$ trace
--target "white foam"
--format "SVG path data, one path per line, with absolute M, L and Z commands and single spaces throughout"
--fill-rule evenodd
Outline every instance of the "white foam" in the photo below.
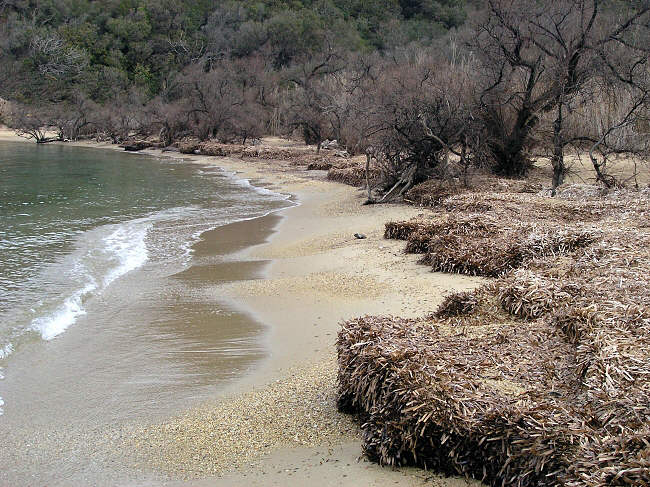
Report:
M 234 180 L 233 180 L 236 185 L 251 189 L 260 195 L 264 195 L 273 196 L 283 200 L 289 199 L 291 196 L 290 194 L 286 194 L 280 193 L 261 187 L 250 184 L 250 180 L 243 178 L 238 178 L 232 173 Z
M 78 317 L 87 313 L 83 307 L 83 301 L 86 296 L 96 289 L 95 283 L 88 283 L 65 300 L 53 313 L 46 316 L 37 318 L 32 321 L 32 329 L 39 332 L 44 340 L 50 340 L 62 333 L 71 325 L 76 321 Z
M 115 225 L 111 225 L 98 230 L 105 235 L 107 230 L 111 232 L 107 236 L 96 240 L 89 235 L 89 244 L 84 253 L 75 257 L 76 261 L 73 266 L 73 274 L 78 279 L 81 275 L 86 284 L 69 295 L 54 311 L 34 319 L 31 324 L 31 329 L 39 332 L 44 340 L 50 340 L 61 334 L 86 313 L 83 302 L 94 292 L 100 292 L 114 281 L 129 272 L 143 265 L 148 256 L 145 239 L 152 222 L 146 218 Z M 94 276 L 88 270 L 92 268 L 99 270 Z M 98 254 L 103 256 L 100 261 L 96 261 Z M 87 260 L 90 256 L 91 262 Z
M 145 239 L 150 224 L 145 224 L 142 219 L 136 221 L 121 225 L 110 235 L 103 239 L 105 246 L 105 251 L 110 253 L 119 262 L 117 266 L 111 269 L 104 278 L 103 283 L 105 288 L 116 279 L 141 266 L 147 261 L 148 255 Z
M 4 402 L 0 396 L 0 416 L 3 415 L 4 411 L 3 409 L 4 403 Z
M 0 359 L 3 359 L 9 356 L 13 351 L 13 345 L 10 343 L 8 343 L 1 348 L 0 349 Z

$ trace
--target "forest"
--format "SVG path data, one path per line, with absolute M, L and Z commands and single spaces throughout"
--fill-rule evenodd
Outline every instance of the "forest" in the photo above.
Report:
M 553 167 L 553 190 L 562 184 L 567 173 L 566 153 L 587 153 L 599 182 L 609 188 L 621 183 L 607 170 L 621 155 L 643 159 L 648 153 L 648 59 L 650 8 L 648 0 L 479 1 L 443 0 L 356 1 L 352 0 L 239 1 L 215 2 L 128 0 L 101 2 L 86 0 L 3 0 L 0 4 L 0 97 L 12 101 L 12 112 L 2 115 L 5 123 L 42 143 L 51 139 L 42 128 L 54 128 L 60 141 L 91 137 L 122 143 L 132 138 L 157 137 L 163 147 L 188 138 L 247 144 L 266 134 L 300 137 L 319 148 L 324 140 L 335 140 L 351 154 L 362 154 L 382 173 L 382 181 L 371 201 L 385 201 L 406 193 L 414 185 L 432 178 L 465 180 L 477 168 L 505 177 L 526 177 L 534 156 L 548 157 Z

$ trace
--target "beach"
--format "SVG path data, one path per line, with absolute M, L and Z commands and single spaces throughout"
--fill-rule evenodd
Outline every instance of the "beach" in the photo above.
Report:
M 307 480 L 315 485 L 380 485 L 393 481 L 403 485 L 431 485 L 432 474 L 417 470 L 394 471 L 361 461 L 357 428 L 350 418 L 335 411 L 336 369 L 334 345 L 341 321 L 366 314 L 395 315 L 415 317 L 431 313 L 448 293 L 474 288 L 484 281 L 480 278 L 434 273 L 417 263 L 417 256 L 403 254 L 403 243 L 382 239 L 385 221 L 414 217 L 424 211 L 403 205 L 362 205 L 365 195 L 358 189 L 324 180 L 324 173 L 305 172 L 278 161 L 246 161 L 198 157 L 192 159 L 213 163 L 274 190 L 293 194 L 299 205 L 280 212 L 283 217 L 266 243 L 243 249 L 239 258 L 270 261 L 263 278 L 246 280 L 215 288 L 215 294 L 223 293 L 268 326 L 270 356 L 263 365 L 224 392 L 224 398 L 198 407 L 166 422 L 140 430 L 139 443 L 144 463 L 150 462 L 174 474 L 197 479 L 216 470 L 221 474 L 218 481 L 209 480 L 203 485 L 235 485 L 254 481 L 258 485 L 298 485 Z M 437 479 L 437 485 L 467 485 L 464 479 Z M 364 234 L 366 239 L 356 239 L 354 233 Z
M 325 180 L 325 171 L 307 171 L 283 161 L 234 159 L 164 153 L 196 163 L 216 165 L 257 186 L 292 195 L 297 205 L 262 218 L 232 224 L 204 234 L 194 252 L 229 254 L 228 261 L 219 266 L 193 267 L 189 279 L 199 279 L 214 299 L 251 316 L 265 327 L 266 356 L 249 372 L 218 390 L 212 399 L 195 404 L 168 417 L 122 424 L 118 427 L 93 433 L 104 479 L 109 478 L 111 467 L 123 485 L 175 485 L 189 481 L 191 485 L 368 485 L 469 485 L 463 478 L 442 479 L 428 472 L 414 469 L 392 470 L 361 460 L 360 433 L 352 418 L 336 412 L 336 373 L 335 340 L 341 321 L 366 314 L 414 317 L 430 314 L 448 293 L 477 287 L 483 279 L 436 273 L 417 263 L 418 256 L 403 254 L 403 243 L 383 239 L 383 224 L 390 220 L 405 220 L 428 210 L 402 205 L 362 205 L 366 194 L 354 188 Z M 109 149 L 117 146 L 82 142 L 78 145 Z M 142 151 L 160 157 L 160 151 Z M 356 239 L 354 233 L 363 234 L 366 238 Z M 281 144 L 276 138 L 266 143 Z

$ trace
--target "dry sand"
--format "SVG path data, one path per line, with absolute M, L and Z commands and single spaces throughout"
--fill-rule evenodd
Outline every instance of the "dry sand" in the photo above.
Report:
M 271 260 L 263 278 L 213 285 L 214 296 L 225 297 L 267 325 L 270 356 L 256 371 L 229 387 L 217 399 L 162 422 L 130 427 L 113 446 L 119 452 L 132 452 L 126 462 L 139 472 L 151 472 L 168 480 L 143 485 L 177 485 L 182 480 L 198 486 L 215 485 L 422 485 L 459 486 L 473 484 L 462 479 L 444 479 L 417 469 L 391 470 L 361 460 L 359 429 L 350 418 L 335 411 L 336 371 L 334 344 L 341 320 L 365 314 L 393 314 L 408 317 L 429 314 L 449 292 L 472 288 L 481 283 L 482 279 L 434 273 L 417 263 L 419 256 L 403 254 L 403 243 L 383 240 L 383 224 L 390 219 L 408 219 L 424 210 L 400 205 L 362 206 L 364 192 L 325 180 L 324 172 L 307 172 L 283 162 L 164 154 L 197 162 L 214 164 L 277 191 L 293 194 L 299 205 L 281 212 L 282 218 L 268 242 L 239 251 L 237 257 L 246 260 Z M 14 133 L 0 130 L 0 138 L 15 140 Z M 85 146 L 116 149 L 108 144 L 79 143 Z M 366 239 L 355 239 L 354 233 L 365 233 Z M 159 157 L 161 151 L 142 151 Z

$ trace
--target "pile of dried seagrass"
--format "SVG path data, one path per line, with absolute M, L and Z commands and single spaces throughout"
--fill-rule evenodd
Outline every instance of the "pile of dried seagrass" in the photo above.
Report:
M 508 260 L 498 255 L 511 247 L 497 243 L 507 235 L 524 256 L 516 266 L 502 267 L 498 278 L 477 290 L 448 296 L 433 315 L 417 320 L 369 316 L 344 323 L 338 337 L 340 409 L 359 413 L 364 432 L 364 450 L 370 458 L 387 465 L 415 464 L 443 472 L 478 478 L 491 485 L 595 487 L 609 485 L 650 486 L 650 195 L 645 192 L 555 200 L 530 195 L 472 196 L 492 209 L 481 215 L 455 210 L 436 218 L 386 225 L 386 237 L 418 240 L 411 250 L 451 256 L 453 249 L 439 245 L 441 236 L 453 236 L 461 246 L 455 272 L 472 272 L 474 264 L 463 263 L 463 259 L 475 261 L 472 252 L 479 252 L 494 269 Z M 521 218 L 515 225 L 501 213 L 516 212 Z
M 596 238 L 596 233 L 592 230 L 572 228 L 560 229 L 556 226 L 517 221 L 508 224 L 491 216 L 463 215 L 447 215 L 427 222 L 390 222 L 386 225 L 385 238 L 407 239 L 408 243 L 406 249 L 406 253 L 424 253 L 421 263 L 431 265 L 434 271 L 496 277 L 521 266 L 526 262 L 537 257 L 566 253 L 591 244 Z
M 365 163 L 360 160 L 353 160 L 342 163 L 335 164 L 333 167 L 329 169 L 327 177 L 330 180 L 357 187 L 365 186 L 366 182 L 366 176 Z M 371 167 L 368 176 L 372 185 L 375 185 L 381 178 L 381 173 L 377 168 Z

